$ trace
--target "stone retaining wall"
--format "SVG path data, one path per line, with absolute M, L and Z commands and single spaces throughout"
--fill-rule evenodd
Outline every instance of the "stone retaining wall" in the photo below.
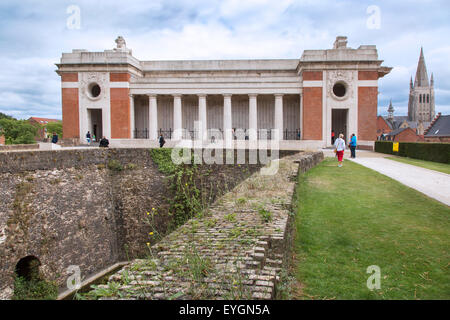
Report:
M 30 150 L 39 149 L 39 144 L 27 144 L 9 145 L 1 145 L 1 140 L 0 143 L 0 151 L 4 151 L 23 150 Z

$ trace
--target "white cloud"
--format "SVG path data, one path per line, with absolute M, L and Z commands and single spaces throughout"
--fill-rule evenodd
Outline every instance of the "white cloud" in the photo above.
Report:
M 379 111 L 383 113 L 391 98 L 396 108 L 396 114 L 406 113 L 410 76 L 414 77 L 421 45 L 424 49 L 428 71 L 434 72 L 436 92 L 436 112 L 449 113 L 450 97 L 450 65 L 448 61 L 450 46 L 443 40 L 450 31 L 448 20 L 449 2 L 445 0 L 429 1 L 415 1 L 414 5 L 404 2 L 380 1 L 374 3 L 381 8 L 381 29 L 369 30 L 366 26 L 368 4 L 360 1 L 301 0 L 131 0 L 127 2 L 79 0 L 21 1 L 3 0 L 0 4 L 0 68 L 0 111 L 23 117 L 45 115 L 61 116 L 61 98 L 59 78 L 54 71 L 61 53 L 77 48 L 99 51 L 112 48 L 117 35 L 124 36 L 136 57 L 143 60 L 196 59 L 215 59 L 300 58 L 303 50 L 330 48 L 336 35 L 348 35 L 350 46 L 356 47 L 362 44 L 376 44 L 385 65 L 394 67 L 393 72 L 380 80 Z M 77 4 L 81 9 L 81 30 L 70 30 L 66 28 L 67 6 Z

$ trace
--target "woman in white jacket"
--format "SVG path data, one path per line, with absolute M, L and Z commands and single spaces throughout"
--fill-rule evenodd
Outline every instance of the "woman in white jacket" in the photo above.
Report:
M 339 133 L 339 137 L 340 138 L 336 139 L 334 146 L 335 146 L 335 151 L 338 158 L 338 167 L 342 167 L 342 164 L 345 147 L 345 142 L 343 138 L 345 136 L 341 133 L 340 135 Z

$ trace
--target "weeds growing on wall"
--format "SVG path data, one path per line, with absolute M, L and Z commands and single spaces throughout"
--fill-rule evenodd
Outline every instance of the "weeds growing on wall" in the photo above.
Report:
M 14 285 L 14 293 L 13 300 L 54 300 L 57 298 L 58 290 L 56 283 L 46 281 L 40 278 L 35 278 L 28 280 L 23 277 L 16 277 Z
M 203 177 L 197 165 L 183 164 L 175 165 L 171 158 L 172 149 L 151 149 L 150 152 L 152 158 L 161 173 L 168 175 L 168 185 L 170 192 L 170 197 L 168 201 L 170 205 L 169 210 L 169 214 L 172 218 L 172 223 L 171 228 L 173 229 L 183 224 L 192 217 L 201 215 L 206 205 L 206 192 L 203 194 L 199 187 L 202 188 L 203 184 Z

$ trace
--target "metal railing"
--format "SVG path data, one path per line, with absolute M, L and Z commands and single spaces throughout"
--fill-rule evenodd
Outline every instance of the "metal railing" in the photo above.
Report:
M 158 132 L 158 136 L 163 135 L 164 139 L 170 139 L 168 140 L 172 139 L 173 132 L 172 128 L 167 129 L 169 130 L 163 130 L 161 127 Z
M 285 129 L 283 133 L 283 139 L 286 140 L 300 140 L 301 138 L 301 134 L 300 129 L 291 130 Z
M 133 135 L 134 139 L 148 139 L 149 137 L 149 133 L 147 128 L 145 129 L 135 129 Z

